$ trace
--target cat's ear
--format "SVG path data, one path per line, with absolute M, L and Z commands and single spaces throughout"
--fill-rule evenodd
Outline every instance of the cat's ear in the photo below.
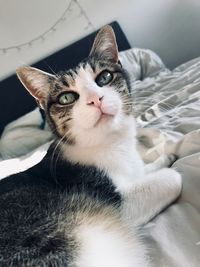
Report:
M 101 57 L 101 56 L 107 58 L 107 59 L 117 63 L 118 61 L 118 49 L 116 41 L 115 34 L 111 26 L 107 25 L 106 25 L 99 31 L 94 41 L 93 46 L 90 53 L 90 56 L 94 56 L 97 55 Z
M 50 86 L 50 81 L 52 81 L 52 79 L 55 79 L 55 76 L 32 67 L 21 67 L 16 70 L 16 72 L 18 77 L 24 86 L 29 92 L 36 100 L 43 109 L 49 92 Z

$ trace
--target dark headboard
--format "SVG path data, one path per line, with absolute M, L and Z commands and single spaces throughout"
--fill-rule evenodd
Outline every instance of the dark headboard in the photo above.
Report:
M 19 117 L 32 110 L 36 107 L 36 103 L 32 97 L 28 93 L 17 79 L 16 75 L 13 75 L 8 78 L 0 82 L 0 134 L 7 123 L 11 122 Z M 86 37 L 59 51 L 49 56 L 32 65 L 38 68 L 51 73 L 51 69 L 56 72 L 67 69 L 77 65 L 81 60 L 87 57 L 91 48 L 96 32 L 94 32 Z M 119 51 L 125 50 L 130 48 L 130 46 L 125 35 L 117 22 L 110 23 L 111 24 L 115 32 L 117 40 Z

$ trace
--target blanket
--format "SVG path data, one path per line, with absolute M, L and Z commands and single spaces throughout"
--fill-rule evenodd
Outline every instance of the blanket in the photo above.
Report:
M 173 153 L 177 155 L 178 159 L 172 167 L 177 169 L 182 175 L 183 179 L 183 189 L 181 197 L 174 203 L 146 225 L 143 228 L 143 237 L 148 247 L 148 254 L 153 266 L 166 267 L 195 267 L 200 266 L 200 89 L 200 58 L 195 59 L 180 66 L 172 70 L 167 69 L 161 59 L 154 52 L 147 50 L 134 48 L 120 53 L 120 60 L 122 64 L 127 70 L 130 76 L 131 91 L 131 95 L 133 102 L 133 114 L 136 119 L 139 130 L 138 133 L 138 148 L 145 162 L 151 162 L 164 153 Z M 31 125 L 31 121 L 27 116 L 31 116 L 27 113 L 25 120 L 22 117 L 18 122 L 7 126 L 0 142 L 0 151 L 2 158 L 8 160 L 0 162 L 0 178 L 7 176 L 6 170 L 12 166 L 11 159 L 7 159 L 16 155 L 19 159 L 22 157 L 24 165 L 20 170 L 28 168 L 32 165 L 36 164 L 35 160 L 26 164 L 26 160 L 31 156 L 34 159 L 35 152 L 42 151 L 39 155 L 43 155 L 49 144 L 41 148 L 40 145 L 49 142 L 52 137 L 47 128 L 43 131 L 40 129 L 41 119 L 38 118 L 38 122 Z M 37 135 L 37 141 L 32 136 L 32 129 Z M 39 110 L 33 111 L 39 116 Z M 23 154 L 31 153 L 28 157 Z M 20 160 L 16 163 L 20 167 Z M 26 132 L 26 138 L 23 137 Z
M 125 52 L 130 64 L 127 64 L 129 72 L 132 78 L 131 83 L 134 115 L 140 128 L 138 133 L 139 143 L 139 149 L 145 162 L 150 162 L 154 160 L 160 155 L 164 153 L 175 153 L 179 158 L 173 166 L 182 174 L 183 180 L 183 190 L 180 198 L 153 220 L 144 227 L 144 237 L 149 249 L 149 255 L 153 266 L 170 267 L 195 267 L 200 266 L 200 58 L 195 59 L 182 65 L 171 71 L 167 69 L 158 57 L 150 51 L 137 49 L 133 49 Z

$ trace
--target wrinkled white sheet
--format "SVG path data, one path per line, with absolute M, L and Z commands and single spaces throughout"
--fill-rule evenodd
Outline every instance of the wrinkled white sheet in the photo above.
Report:
M 132 49 L 122 54 L 122 63 L 125 56 L 125 61 L 124 61 L 132 78 L 131 81 L 134 114 L 140 128 L 139 133 L 139 149 L 145 162 L 149 162 L 154 160 L 163 153 L 175 153 L 179 158 L 173 166 L 182 174 L 183 180 L 183 189 L 181 198 L 144 227 L 144 234 L 145 240 L 149 247 L 149 255 L 153 266 L 160 267 L 196 267 L 200 266 L 200 58 L 195 59 L 180 66 L 172 71 L 168 70 L 157 56 L 149 50 Z

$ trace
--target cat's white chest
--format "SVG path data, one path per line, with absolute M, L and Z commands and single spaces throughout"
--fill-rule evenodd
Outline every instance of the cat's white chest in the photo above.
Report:
M 143 175 L 144 167 L 144 165 L 138 153 L 138 152 L 133 153 L 129 153 L 128 150 L 124 153 L 113 153 L 113 154 L 107 161 L 106 163 L 104 160 L 104 168 L 107 172 L 108 177 L 110 178 L 115 186 L 117 191 L 122 192 L 129 190 L 134 184 L 136 180 L 140 179 Z
M 123 192 L 128 190 L 134 185 L 135 181 L 142 177 L 144 173 L 144 164 L 135 148 L 135 143 L 130 141 L 126 141 L 126 142 L 118 144 L 111 146 L 107 152 L 102 154 L 95 160 L 98 167 L 106 172 L 106 173 L 116 187 L 117 191 Z
M 142 177 L 144 173 L 144 164 L 139 154 L 136 149 L 135 143 L 135 139 L 128 138 L 122 142 L 116 142 L 112 144 L 103 146 L 103 144 L 100 148 L 86 149 L 71 149 L 70 152 L 68 148 L 68 157 L 73 161 L 78 162 L 85 165 L 91 165 L 95 166 L 101 170 L 105 172 L 115 186 L 117 191 L 122 192 L 129 190 L 134 184 L 136 180 Z

